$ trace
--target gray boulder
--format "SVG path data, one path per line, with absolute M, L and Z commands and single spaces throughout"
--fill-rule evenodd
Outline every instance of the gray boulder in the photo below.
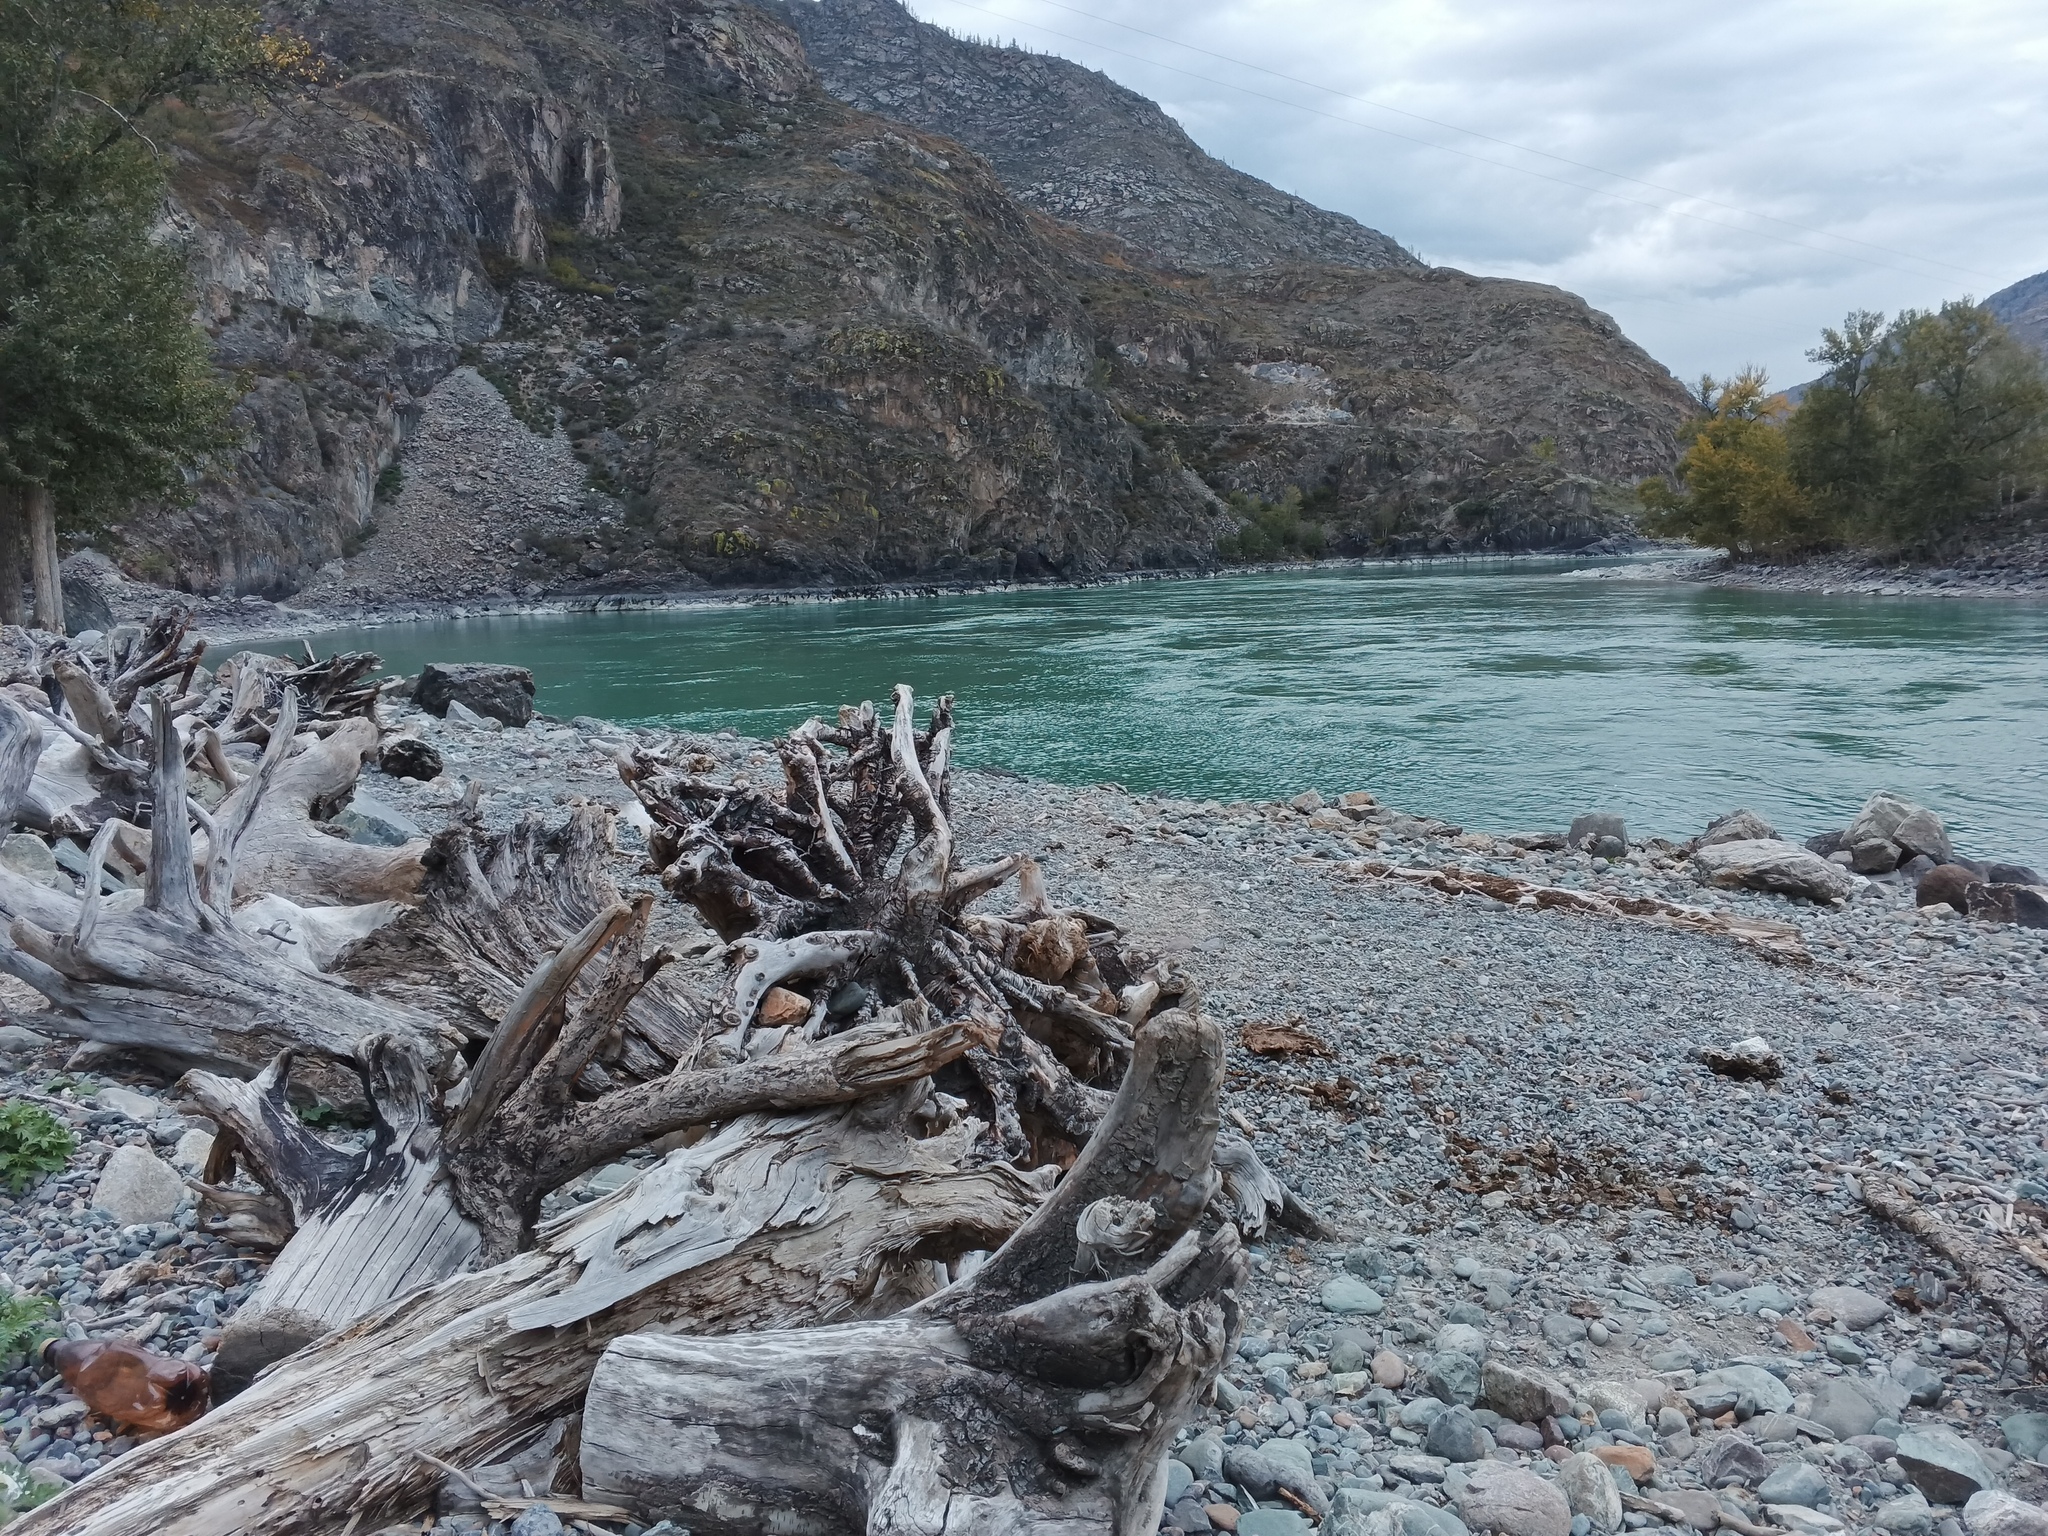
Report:
M 1792 843 L 1775 840 L 1742 840 L 1696 849 L 1691 861 L 1695 876 L 1703 883 L 1726 889 L 1748 889 L 1771 893 L 1800 896 L 1818 902 L 1844 900 L 1862 888 L 1863 882 L 1844 869 Z
M 1933 1511 L 1924 1497 L 1917 1490 L 1879 1505 L 1872 1513 L 1872 1525 L 1895 1536 L 1927 1536 L 1934 1528 Z
M 1446 1350 L 1431 1356 L 1424 1369 L 1423 1384 L 1425 1392 L 1445 1402 L 1470 1407 L 1477 1402 L 1481 1386 L 1481 1364 L 1470 1355 L 1457 1350 Z
M 1827 1482 L 1815 1468 L 1795 1458 L 1780 1463 L 1757 1487 L 1757 1496 L 1767 1504 L 1818 1508 L 1830 1501 Z
M 425 835 L 420 827 L 396 807 L 359 789 L 353 795 L 348 805 L 335 815 L 334 823 L 344 829 L 351 843 L 375 846 L 400 847 L 412 841 L 424 839 Z
M 1471 1463 L 1483 1460 L 1494 1451 L 1494 1439 L 1478 1422 L 1469 1408 L 1457 1406 L 1445 1411 L 1433 1421 L 1424 1437 L 1423 1448 L 1426 1454 L 1454 1463 Z
M 1914 1425 L 1899 1436 L 1895 1458 L 1915 1486 L 1933 1503 L 1963 1504 L 1978 1492 L 1995 1489 L 1995 1478 L 1978 1449 L 1946 1427 L 1938 1425 Z
M 1831 1286 L 1817 1289 L 1809 1297 L 1809 1307 L 1829 1313 L 1840 1327 L 1853 1331 L 1860 1331 L 1880 1324 L 1889 1314 L 1888 1304 L 1880 1298 L 1859 1288 L 1848 1286 Z
M 1789 1413 L 1794 1401 L 1792 1390 L 1771 1373 L 1758 1366 L 1730 1365 L 1702 1375 L 1695 1384 L 1681 1393 L 1698 1414 L 1711 1419 L 1736 1407 L 1746 1400 L 1760 1413 Z
M 13 1024 L 0 1025 L 0 1055 L 13 1056 L 26 1055 L 43 1049 L 52 1043 L 49 1038 L 21 1026 Z
M 1349 1274 L 1339 1274 L 1326 1281 L 1321 1290 L 1320 1299 L 1324 1308 L 1341 1315 L 1376 1315 L 1384 1310 L 1385 1302 L 1380 1293 L 1363 1280 Z
M 1577 1452 L 1559 1464 L 1556 1479 L 1572 1514 L 1585 1516 L 1596 1532 L 1611 1533 L 1620 1529 L 1624 1517 L 1619 1490 L 1607 1465 L 1589 1452 Z
M 1620 816 L 1608 813 L 1589 813 L 1575 818 L 1570 825 L 1567 836 L 1567 846 L 1572 849 L 1590 848 L 1602 838 L 1612 838 L 1620 842 L 1625 854 L 1627 838 L 1624 819 Z
M 1222 1476 L 1224 1460 L 1224 1447 L 1219 1433 L 1212 1430 L 1198 1436 L 1181 1449 L 1178 1456 L 1193 1472 L 1197 1479 L 1206 1482 L 1219 1480 Z
M 1713 821 L 1695 842 L 1695 847 L 1712 846 L 1729 842 L 1755 840 L 1774 841 L 1779 840 L 1777 832 L 1757 814 L 1745 808 L 1731 812 Z
M 1697 1464 L 1700 1478 L 1710 1487 L 1732 1483 L 1753 1488 L 1771 1472 L 1770 1462 L 1752 1441 L 1739 1434 L 1727 1434 L 1713 1442 Z
M 1903 855 L 1927 854 L 1938 864 L 1948 862 L 1954 851 L 1941 816 L 1891 791 L 1873 794 L 1844 835 L 1843 846 L 1859 856 L 1858 869 L 1864 868 L 1860 849 L 1889 843 L 1897 851 L 1887 869 L 1895 867 Z
M 1829 1380 L 1816 1392 L 1812 1411 L 1807 1417 L 1824 1426 L 1839 1440 L 1847 1441 L 1856 1437 L 1870 1434 L 1878 1419 L 1886 1416 L 1879 1405 L 1850 1377 L 1837 1377 Z
M 34 883 L 70 894 L 75 888 L 71 879 L 60 871 L 54 852 L 49 844 L 33 833 L 22 832 L 9 834 L 0 839 L 0 866 Z
M 1964 1506 L 1963 1521 L 1970 1536 L 2048 1536 L 2048 1510 L 2000 1491 L 1986 1490 L 1972 1495 Z
M 1332 1497 L 1329 1515 L 1320 1529 L 1320 1536 L 1469 1536 L 1468 1527 L 1455 1513 L 1395 1493 L 1376 1490 L 1341 1488 Z
M 1947 862 L 1954 856 L 1954 849 L 1942 818 L 1930 810 L 1917 808 L 1900 822 L 1891 835 L 1891 840 L 1895 842 L 1909 855 L 1929 858 L 1937 865 Z
M 1573 1514 L 1565 1495 L 1556 1485 L 1522 1469 L 1490 1461 L 1472 1470 L 1459 1497 L 1460 1515 L 1468 1527 L 1499 1532 L 1507 1536 L 1569 1536 Z
M 1278 1490 L 1283 1487 L 1321 1514 L 1328 1511 L 1329 1500 L 1316 1478 L 1305 1453 L 1298 1457 L 1291 1453 L 1296 1449 L 1288 1442 L 1270 1440 L 1256 1449 L 1242 1444 L 1228 1447 L 1224 1460 L 1224 1478 L 1262 1500 L 1275 1498 Z
M 66 632 L 73 636 L 112 629 L 118 621 L 108 596 L 125 583 L 118 570 L 107 556 L 95 550 L 81 550 L 63 560 L 58 569 Z
M 2038 1461 L 2042 1459 L 2044 1448 L 2048 1448 L 2048 1412 L 2022 1412 L 2002 1418 L 2000 1426 L 2005 1438 L 2007 1448 L 2015 1455 L 2025 1459 Z
M 101 1172 L 93 1200 L 95 1207 L 108 1211 L 120 1226 L 173 1221 L 187 1190 L 178 1173 L 144 1148 L 125 1145 L 113 1149 Z
M 414 691 L 415 702 L 423 709 L 445 718 L 450 704 L 459 703 L 478 715 L 513 726 L 524 726 L 533 718 L 535 691 L 534 677 L 528 669 L 499 664 L 460 664 L 430 663 L 423 669 Z
M 1509 1366 L 1497 1361 L 1487 1361 L 1482 1370 L 1479 1404 L 1514 1422 L 1539 1423 L 1545 1416 L 1559 1416 L 1570 1412 L 1572 1397 L 1560 1384 L 1534 1371 Z

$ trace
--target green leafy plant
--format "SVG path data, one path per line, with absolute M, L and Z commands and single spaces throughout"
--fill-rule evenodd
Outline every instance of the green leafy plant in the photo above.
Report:
M 0 1360 L 11 1360 L 16 1354 L 31 1354 L 43 1339 L 54 1334 L 55 1305 L 49 1298 L 23 1291 L 0 1303 Z
M 17 1101 L 0 1106 L 0 1179 L 12 1193 L 19 1193 L 43 1176 L 63 1169 L 77 1146 L 72 1131 L 45 1110 L 35 1105 Z

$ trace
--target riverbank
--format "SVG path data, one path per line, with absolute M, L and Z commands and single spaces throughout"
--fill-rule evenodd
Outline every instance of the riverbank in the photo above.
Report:
M 2041 1448 L 1999 1422 L 2033 1405 L 1981 1300 L 1921 1244 L 1871 1217 L 1860 1196 L 1895 1180 L 1938 1221 L 1973 1227 L 2048 1199 L 2041 1050 L 2048 1045 L 2048 936 L 1915 909 L 1909 892 L 1879 883 L 1839 909 L 1698 886 L 1676 847 L 1639 842 L 1617 863 L 1545 847 L 1523 827 L 1481 832 L 1359 801 L 1225 804 L 962 772 L 953 809 L 965 857 L 1034 853 L 1056 898 L 1111 914 L 1142 946 L 1186 965 L 1232 1044 L 1225 1113 L 1331 1226 L 1327 1241 L 1274 1232 L 1255 1242 L 1246 1336 L 1215 1409 L 1186 1438 L 1173 1529 L 1293 1533 L 1273 1467 L 1301 1469 L 1308 1502 L 1399 1498 L 1400 1532 L 1454 1536 L 1488 1522 L 1521 1536 L 1563 1536 L 1549 1525 L 1483 1521 L 1473 1467 L 1504 1462 L 1553 1491 L 1574 1486 L 1518 1414 L 1445 1415 L 1480 1390 L 1480 1362 L 1557 1377 L 1587 1418 L 1563 1433 L 1665 1507 L 1713 1487 L 1715 1467 L 1747 1447 L 1733 1498 L 1750 1518 L 1807 1536 L 1884 1517 L 1894 1536 L 1928 1536 L 1958 1500 L 1916 1501 L 1908 1434 L 1950 1429 L 1986 1475 L 2039 1500 Z M 53 1101 L 81 1132 L 72 1169 L 0 1207 L 0 1262 L 13 1281 L 56 1297 L 79 1332 L 137 1331 L 202 1364 L 264 1257 L 193 1231 L 187 1212 L 137 1232 L 90 1213 L 95 1170 L 124 1141 L 171 1152 L 187 1130 L 158 1080 L 121 1074 L 156 1101 L 125 1099 L 85 1061 L 67 1073 L 53 1024 L 10 988 L 8 1019 L 54 1041 L 9 1032 L 6 1092 Z M 615 876 L 638 884 L 645 823 L 616 776 L 614 752 L 669 736 L 586 718 L 510 730 L 438 719 L 399 705 L 391 723 L 436 747 L 446 769 L 427 783 L 366 771 L 357 794 L 359 837 L 441 827 L 474 784 L 491 827 L 592 799 L 621 809 Z M 18 1454 L 60 1478 L 87 1474 L 127 1448 L 113 1439 L 78 1442 L 63 1394 L 18 1371 L 0 1396 L 0 1424 Z M 686 738 L 722 775 L 778 773 L 768 745 L 730 732 Z M 1702 1058 L 1759 1032 L 1782 1067 L 1774 1080 L 1720 1076 Z M 1469 891 L 1481 874 L 1601 899 L 1576 911 L 1554 897 L 1514 905 Z M 1715 1372 L 1733 1368 L 1759 1413 L 1742 1432 L 1715 1428 Z M 717 943 L 666 902 L 664 938 L 711 968 Z M 1300 1032 L 1281 1054 L 1247 1048 L 1247 1025 L 1293 1021 Z M 1810 1517 L 1765 1510 L 1756 1484 L 1819 1503 Z M 1750 937 L 1669 920 L 1663 904 L 1693 908 Z
M 1854 551 L 1789 562 L 1735 561 L 1723 556 L 1708 556 L 1691 569 L 1692 579 L 1722 587 L 1835 595 L 1985 598 L 2036 598 L 2048 595 L 2048 529 L 2028 527 L 1996 541 L 1975 544 L 1945 564 L 1910 564 Z
M 115 619 L 133 622 L 170 603 L 192 610 L 197 627 L 216 644 L 266 643 L 339 628 L 375 629 L 456 619 L 818 606 L 828 604 L 913 602 L 937 598 L 1043 591 L 1079 591 L 1150 584 L 1233 580 L 1270 574 L 1355 569 L 1436 569 L 1484 566 L 1508 571 L 1627 558 L 1610 552 L 1537 552 L 1339 559 L 1222 566 L 1205 569 L 1123 571 L 1076 579 L 1015 583 L 921 581 L 859 586 L 589 590 L 528 597 L 501 595 L 469 598 L 368 600 L 349 594 L 309 593 L 281 602 L 254 596 L 206 596 L 159 587 L 123 576 L 102 558 L 94 559 L 92 581 Z

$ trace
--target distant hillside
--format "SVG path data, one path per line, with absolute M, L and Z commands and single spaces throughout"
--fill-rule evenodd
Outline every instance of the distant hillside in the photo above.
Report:
M 2017 339 L 2048 358 L 2048 271 L 2021 280 L 1988 296 L 1981 302 Z M 1788 403 L 1796 406 L 1819 379 L 1803 382 L 1781 391 Z
M 1068 223 L 1116 238 L 1156 261 L 1199 269 L 1247 270 L 1303 260 L 1366 268 L 1418 267 L 1418 260 L 1392 239 L 1341 214 L 1327 211 L 1223 164 L 1199 148 L 1157 104 L 1078 64 L 1060 58 L 964 40 L 911 14 L 898 0 L 781 0 L 769 6 L 796 30 L 828 91 L 864 111 L 946 136 L 981 154 L 1022 202 Z
M 1991 295 L 1982 302 L 2016 337 L 2044 355 L 2048 355 L 2048 271 L 2021 280 Z

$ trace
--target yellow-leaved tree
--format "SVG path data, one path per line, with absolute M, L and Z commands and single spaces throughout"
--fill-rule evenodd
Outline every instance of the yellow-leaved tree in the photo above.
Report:
M 1640 483 L 1637 495 L 1647 511 L 1646 526 L 1652 533 L 1724 548 L 1736 556 L 1795 553 L 1826 544 L 1830 525 L 1825 509 L 1794 477 L 1784 423 L 1788 410 L 1784 398 L 1770 393 L 1765 372 L 1752 367 L 1723 382 L 1703 377 L 1697 391 L 1702 410 L 1674 472 L 1676 486 L 1660 476 Z

